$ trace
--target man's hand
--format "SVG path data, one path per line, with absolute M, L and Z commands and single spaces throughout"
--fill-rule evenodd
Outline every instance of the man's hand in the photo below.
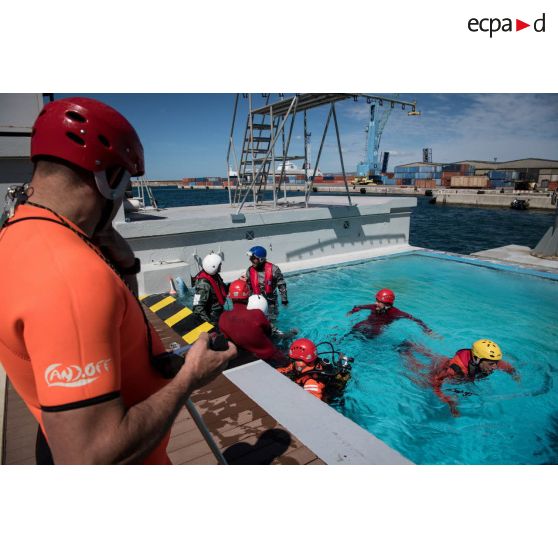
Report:
M 187 353 L 185 362 L 178 375 L 189 376 L 193 390 L 196 389 L 210 382 L 220 374 L 224 370 L 230 359 L 235 358 L 237 354 L 236 346 L 229 341 L 227 351 L 212 351 L 209 347 L 209 335 L 203 332 L 198 339 Z

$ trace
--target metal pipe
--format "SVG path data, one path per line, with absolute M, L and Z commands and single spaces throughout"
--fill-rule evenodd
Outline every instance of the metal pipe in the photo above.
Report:
M 311 183 L 313 184 L 315 178 L 316 172 L 319 166 L 319 163 L 323 146 L 329 125 L 332 114 L 333 103 L 330 108 L 324 129 L 317 157 Z M 305 204 L 307 208 L 308 202 L 310 195 L 310 190 L 308 187 L 305 198 Z
M 307 112 L 308 111 L 304 110 L 303 117 L 303 125 L 304 131 L 303 129 L 304 147 L 304 175 L 306 190 L 308 189 L 308 149 L 307 126 Z
M 282 162 L 283 160 L 278 188 L 280 189 L 283 185 L 284 196 L 285 201 L 287 197 L 286 186 L 283 181 L 285 177 L 285 168 L 286 152 L 285 131 L 283 126 L 281 135 L 282 139 Z M 282 117 L 282 122 L 286 121 L 285 120 L 285 116 Z
M 228 465 L 227 461 L 214 440 L 205 423 L 190 398 L 188 398 L 185 405 L 188 411 L 191 415 L 194 421 L 217 460 L 222 465 Z
M 275 210 L 277 203 L 277 195 L 275 181 L 275 156 L 274 154 L 275 150 L 273 147 L 272 154 L 272 160 L 271 164 L 272 166 L 273 188 L 272 186 L 273 192 L 273 207 Z M 271 142 L 273 145 L 275 127 L 274 125 L 273 108 L 271 105 L 270 110 L 270 134 Z
M 252 176 L 253 180 L 251 186 L 253 197 L 254 209 L 256 206 L 255 182 L 256 180 L 255 176 L 254 153 L 253 130 L 253 126 L 252 103 L 252 94 L 250 93 L 248 97 L 249 107 L 250 138 L 251 158 Z
M 229 205 L 233 206 L 232 205 L 231 185 L 230 176 L 230 152 L 232 147 L 234 153 L 234 142 L 233 138 L 238 105 L 239 95 L 238 92 L 235 97 L 235 101 L 234 105 L 233 114 L 229 139 L 230 139 L 227 154 L 226 160 L 227 164 L 227 180 L 229 200 Z M 238 163 L 237 166 L 237 176 L 238 174 Z
M 298 96 L 295 96 L 294 101 L 295 99 L 295 104 L 291 118 L 291 123 L 285 149 L 286 155 L 287 157 L 290 143 L 294 126 L 295 119 L 297 112 L 298 100 Z M 286 202 L 287 196 L 287 190 L 285 182 L 284 191 L 284 198 Z M 286 173 L 285 165 L 286 161 L 284 157 L 283 166 L 283 172 Z M 289 115 L 287 113 L 286 117 Z
M 339 153 L 343 176 L 349 204 L 352 207 L 352 203 L 348 186 L 345 170 L 343 158 L 339 132 L 335 108 L 335 103 L 332 103 L 332 107 L 335 127 L 337 139 Z
M 236 151 L 233 143 L 232 148 L 232 150 L 236 168 L 237 176 L 237 185 L 235 191 L 239 189 L 241 185 L 240 182 L 240 168 L 238 163 L 238 159 L 236 153 Z M 229 199 L 230 197 L 230 185 L 229 187 Z

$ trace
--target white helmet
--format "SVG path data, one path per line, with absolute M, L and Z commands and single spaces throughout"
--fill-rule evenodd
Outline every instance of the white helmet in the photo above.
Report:
M 215 275 L 219 270 L 220 265 L 222 264 L 222 260 L 220 256 L 214 253 L 211 253 L 204 257 L 202 263 L 202 267 L 204 271 L 210 275 Z
M 253 310 L 257 309 L 262 311 L 266 316 L 268 311 L 268 305 L 267 301 L 264 296 L 254 294 L 249 297 L 247 305 L 247 310 Z

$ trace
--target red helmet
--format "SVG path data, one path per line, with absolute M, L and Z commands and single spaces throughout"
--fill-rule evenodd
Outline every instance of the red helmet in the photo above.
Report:
M 301 338 L 294 341 L 291 345 L 289 351 L 289 356 L 292 360 L 305 362 L 307 364 L 312 364 L 317 358 L 317 349 L 315 344 L 310 340 L 305 338 Z
M 144 174 L 144 162 L 143 147 L 135 130 L 129 122 L 117 111 L 104 103 L 90 98 L 75 97 L 62 99 L 46 104 L 34 123 L 31 141 L 31 160 L 43 156 L 51 156 L 71 163 L 95 174 L 97 185 L 102 195 L 111 200 L 122 196 L 130 176 L 140 176 Z M 119 167 L 126 170 L 127 175 L 116 188 L 108 186 L 105 170 Z
M 389 289 L 383 289 L 379 291 L 378 291 L 376 295 L 376 300 L 383 303 L 388 304 L 393 304 L 395 299 L 395 294 Z
M 246 300 L 249 298 L 250 294 L 248 287 L 247 282 L 243 280 L 236 280 L 230 283 L 229 290 L 229 297 L 234 301 Z

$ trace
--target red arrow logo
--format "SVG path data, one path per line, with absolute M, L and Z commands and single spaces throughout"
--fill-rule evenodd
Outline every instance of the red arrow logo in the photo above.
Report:
M 519 31 L 526 28 L 530 26 L 530 24 L 524 22 L 518 19 L 516 19 L 516 31 Z

